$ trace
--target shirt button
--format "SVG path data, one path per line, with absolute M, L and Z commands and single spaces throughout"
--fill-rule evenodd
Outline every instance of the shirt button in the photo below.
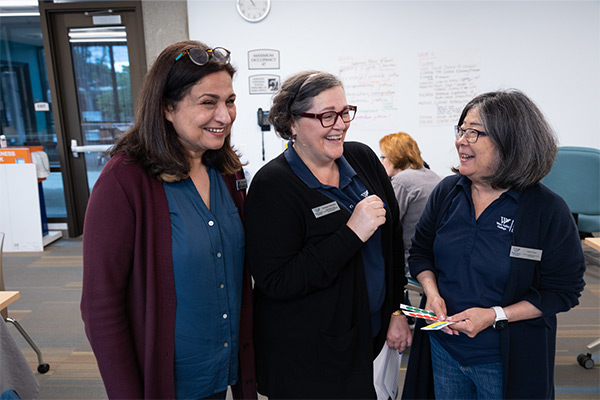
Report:
M 222 256 L 221 252 L 217 252 L 216 254 L 217 258 L 221 258 Z
M 210 220 L 208 223 L 208 225 L 212 227 L 214 225 L 214 221 Z
M 221 289 L 225 287 L 225 285 L 221 283 L 219 286 Z
M 352 209 L 354 208 L 354 205 L 349 205 L 349 208 Z
M 223 319 L 227 319 L 228 315 L 226 313 L 224 314 L 223 315 Z
M 224 344 L 224 348 L 225 346 L 226 348 L 229 346 L 228 342 L 225 342 Z

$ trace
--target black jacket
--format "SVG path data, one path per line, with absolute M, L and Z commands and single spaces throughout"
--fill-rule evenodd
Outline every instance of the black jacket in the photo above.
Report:
M 386 295 L 382 311 L 383 326 L 374 342 L 371 333 L 369 306 L 361 253 L 362 241 L 345 225 L 351 215 L 344 208 L 317 219 L 311 210 L 332 201 L 317 190 L 308 188 L 294 173 L 282 154 L 259 170 L 251 184 L 246 202 L 246 247 L 247 260 L 255 280 L 255 339 L 257 355 L 257 378 L 259 392 L 272 398 L 302 398 L 306 399 L 343 398 L 374 398 L 372 362 L 375 348 L 379 351 L 384 342 L 391 313 L 398 308 L 406 281 L 404 276 L 402 235 L 398 215 L 398 207 L 390 181 L 378 158 L 368 146 L 357 143 L 345 143 L 344 156 L 371 193 L 376 194 L 385 202 L 387 210 L 386 222 L 382 227 L 382 245 L 386 268 Z

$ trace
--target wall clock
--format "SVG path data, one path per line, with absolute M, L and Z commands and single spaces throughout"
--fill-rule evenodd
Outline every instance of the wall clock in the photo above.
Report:
M 240 15 L 246 20 L 250 22 L 258 22 L 264 19 L 269 13 L 271 4 L 271 0 L 237 0 L 237 9 Z

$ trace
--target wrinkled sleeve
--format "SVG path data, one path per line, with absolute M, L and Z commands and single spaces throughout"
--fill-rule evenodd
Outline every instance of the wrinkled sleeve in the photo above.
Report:
M 392 250 L 393 254 L 393 264 L 392 268 L 394 277 L 393 282 L 394 286 L 393 291 L 393 302 L 394 306 L 398 306 L 403 302 L 404 296 L 404 289 L 407 283 L 407 278 L 405 274 L 404 247 L 403 236 L 403 228 L 399 218 L 395 218 L 391 225 L 393 246 Z M 395 203 L 393 207 L 398 208 L 398 207 Z M 393 211 L 391 214 L 394 215 Z
M 99 178 L 94 187 L 87 208 L 84 226 L 83 245 L 83 254 L 84 262 L 81 310 L 87 336 L 94 352 L 109 398 L 143 398 L 143 382 L 135 357 L 133 340 L 129 327 L 126 306 L 126 295 L 132 267 L 133 247 L 135 236 L 136 217 L 120 182 L 116 179 L 114 174 L 106 173 Z

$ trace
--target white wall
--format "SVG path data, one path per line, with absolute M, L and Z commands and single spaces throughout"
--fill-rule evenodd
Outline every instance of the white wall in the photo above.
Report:
M 345 140 L 357 140 L 368 144 L 379 154 L 378 139 L 388 132 L 407 131 L 418 141 L 425 159 L 437 173 L 443 176 L 450 174 L 449 168 L 457 163 L 452 129 L 466 100 L 460 105 L 453 121 L 440 124 L 424 124 L 419 122 L 424 111 L 419 107 L 420 82 L 419 54 L 427 53 L 475 64 L 478 71 L 469 77 L 475 93 L 506 88 L 518 88 L 530 96 L 541 108 L 558 134 L 560 145 L 584 146 L 600 148 L 600 1 L 411 1 L 273 0 L 270 14 L 260 23 L 248 23 L 237 14 L 235 0 L 188 0 L 189 38 L 202 41 L 211 46 L 224 46 L 232 51 L 232 63 L 239 69 L 233 85 L 237 93 L 238 116 L 233 128 L 233 142 L 249 163 L 247 168 L 252 174 L 262 166 L 261 133 L 256 121 L 256 109 L 270 109 L 272 95 L 249 95 L 248 76 L 264 73 L 280 75 L 282 81 L 293 73 L 308 69 L 326 70 L 337 75 L 344 60 L 370 61 L 388 58 L 397 72 L 393 77 L 393 112 L 381 121 L 359 120 L 361 110 L 368 110 L 371 104 L 356 103 L 360 111 Z M 262 48 L 280 50 L 280 70 L 248 71 L 247 51 Z M 282 151 L 282 140 L 272 131 L 265 132 L 266 162 Z
M 165 47 L 177 41 L 187 40 L 189 36 L 187 16 L 187 3 L 183 1 L 142 0 L 142 8 L 144 24 L 144 38 L 146 49 L 146 58 L 148 69 Z

